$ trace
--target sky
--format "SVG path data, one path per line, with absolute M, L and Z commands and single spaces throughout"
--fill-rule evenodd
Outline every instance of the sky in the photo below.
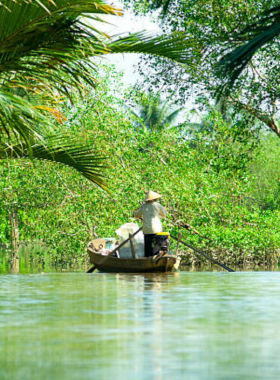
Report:
M 162 30 L 159 25 L 155 22 L 158 12 L 154 12 L 153 18 L 150 16 L 136 16 L 131 12 L 124 10 L 124 14 L 122 17 L 110 16 L 106 16 L 106 21 L 112 24 L 103 24 L 102 29 L 110 35 L 129 32 L 132 33 L 143 31 L 153 32 L 156 36 L 162 34 Z M 124 73 L 122 80 L 125 88 L 135 84 L 141 78 L 137 71 L 137 64 L 140 59 L 140 54 L 133 54 L 113 54 L 105 57 L 106 61 L 115 65 L 117 71 Z M 194 108 L 195 100 L 192 96 L 185 105 L 187 110 L 191 110 Z M 111 4 L 117 8 L 123 9 L 121 2 L 113 1 Z M 180 117 L 185 118 L 185 113 L 182 113 Z M 196 120 L 196 116 L 194 114 L 191 118 Z M 147 55 L 147 59 L 149 59 Z
M 102 24 L 102 28 L 100 29 L 111 36 L 119 34 L 133 33 L 143 31 L 151 32 L 157 35 L 162 34 L 162 30 L 158 24 L 149 16 L 137 16 L 125 9 L 122 17 L 112 16 L 103 16 L 102 18 L 108 22 L 108 24 Z M 137 71 L 137 64 L 140 59 L 141 54 L 126 53 L 128 54 L 115 54 L 103 56 L 102 60 L 111 64 L 114 64 L 118 72 L 123 72 L 122 82 L 125 88 L 133 85 L 141 78 Z M 187 103 L 185 112 L 182 112 L 178 119 L 180 122 L 184 119 L 188 108 L 188 111 L 194 108 L 194 100 L 190 99 Z M 117 8 L 123 9 L 121 2 L 113 1 L 111 5 Z M 154 16 L 155 21 L 157 14 L 155 11 Z M 197 119 L 194 115 L 191 119 Z
M 157 35 L 162 34 L 161 28 L 155 23 L 147 16 L 143 17 L 136 16 L 125 9 L 123 17 L 109 16 L 103 17 L 109 24 L 102 24 L 102 31 L 106 32 L 111 36 L 117 34 L 123 33 L 125 34 L 129 32 L 132 33 L 143 31 L 153 32 Z M 121 71 L 125 73 L 122 80 L 125 86 L 133 85 L 140 78 L 135 67 L 139 61 L 141 55 L 137 54 L 130 53 L 126 54 L 114 54 L 110 55 L 105 58 L 106 61 L 115 65 L 117 71 Z M 120 2 L 114 1 L 113 4 L 116 7 L 122 9 L 122 5 Z

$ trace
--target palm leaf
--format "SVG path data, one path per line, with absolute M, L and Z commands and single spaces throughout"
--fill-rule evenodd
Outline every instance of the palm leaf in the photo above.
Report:
M 139 32 L 123 37 L 118 36 L 114 40 L 106 45 L 110 49 L 110 53 L 143 53 L 158 56 L 165 57 L 178 63 L 190 67 L 195 67 L 200 56 L 200 49 L 198 44 L 192 39 L 188 37 L 186 33 L 182 32 L 174 32 L 169 35 L 155 36 L 150 33 L 144 32 Z
M 66 140 L 53 146 L 50 142 L 46 143 L 45 136 L 53 133 L 53 122 L 58 114 L 63 121 L 59 107 L 55 105 L 58 98 L 67 97 L 72 101 L 73 90 L 84 94 L 86 83 L 92 87 L 96 85 L 95 72 L 98 66 L 91 57 L 115 53 L 136 52 L 162 56 L 173 60 L 183 65 L 195 66 L 195 62 L 200 55 L 199 47 L 183 33 L 173 33 L 170 37 L 166 36 L 155 37 L 146 33 L 138 33 L 111 39 L 96 27 L 97 22 L 103 22 L 100 17 L 106 14 L 120 16 L 123 12 L 99 0 L 3 0 L 0 6 L 0 80 L 0 140 L 2 154 L 18 157 L 31 157 L 60 162 L 79 170 L 85 177 L 98 183 L 97 177 L 100 175 L 99 166 L 93 167 L 97 164 L 88 148 L 77 145 L 77 152 L 74 144 L 66 144 Z M 12 148 L 6 147 L 7 140 Z
M 185 107 L 181 107 L 177 109 L 174 109 L 175 103 L 171 101 L 171 97 L 175 94 L 173 94 L 164 101 L 161 98 L 160 91 L 155 94 L 147 94 L 143 93 L 139 103 L 140 106 L 139 115 L 134 112 L 130 107 L 127 107 L 130 111 L 131 114 L 135 116 L 137 120 L 141 120 L 146 126 L 151 131 L 155 130 L 159 131 L 163 130 L 169 126 L 174 121 L 178 115 Z
M 265 12 L 252 24 L 245 29 L 241 34 L 242 40 L 249 40 L 244 44 L 236 48 L 224 56 L 219 63 L 217 74 L 227 83 L 226 91 L 228 92 L 233 86 L 235 82 L 242 72 L 245 69 L 252 58 L 263 46 L 270 42 L 280 34 L 280 5 Z M 221 92 L 223 92 L 221 88 Z
M 175 121 L 178 116 L 185 108 L 183 107 L 180 108 L 175 110 L 168 115 L 165 120 L 167 124 L 170 124 Z
M 102 188 L 107 190 L 106 184 L 105 184 L 103 172 L 108 166 L 105 162 L 106 160 L 104 154 L 97 152 L 90 146 L 86 146 L 75 143 L 71 143 L 71 136 L 61 135 L 57 136 L 49 137 L 39 143 L 32 145 L 32 154 L 34 159 L 39 160 L 44 160 L 65 165 L 73 168 L 82 174 L 86 178 Z M 0 159 L 17 159 L 28 158 L 30 157 L 27 144 L 23 144 L 11 145 L 7 143 L 0 143 Z

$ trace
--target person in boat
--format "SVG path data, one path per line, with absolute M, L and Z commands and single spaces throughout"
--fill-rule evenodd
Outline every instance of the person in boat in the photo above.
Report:
M 165 218 L 167 214 L 165 208 L 157 200 L 163 196 L 151 190 L 146 194 L 145 202 L 138 210 L 134 211 L 134 217 L 138 218 L 143 219 L 144 247 L 145 245 L 145 257 L 151 256 L 157 254 L 153 250 L 152 244 L 153 242 L 154 236 L 158 233 L 162 232 L 161 218 Z

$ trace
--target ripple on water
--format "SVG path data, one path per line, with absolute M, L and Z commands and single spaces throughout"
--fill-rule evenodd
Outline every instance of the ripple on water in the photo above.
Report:
M 280 298 L 280 273 L 256 272 L 239 273 L 213 272 L 183 272 L 172 275 L 131 275 L 67 273 L 59 274 L 55 273 L 40 275 L 0 275 L 0 378 L 26 380 L 41 379 L 68 380 L 80 378 L 84 380 L 95 378 L 117 380 L 131 378 L 147 380 L 176 379 L 186 378 L 203 380 L 236 379 L 280 379 L 278 352 L 280 344 L 279 322 Z

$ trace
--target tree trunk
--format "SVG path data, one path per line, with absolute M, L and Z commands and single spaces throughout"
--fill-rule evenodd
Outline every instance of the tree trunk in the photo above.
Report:
M 13 204 L 9 212 L 9 219 L 11 230 L 11 243 L 13 254 L 13 258 L 18 258 L 19 246 L 19 232 L 18 217 L 17 206 Z
M 279 137 L 280 137 L 280 129 L 276 121 L 273 116 L 263 111 L 258 110 L 254 108 L 248 104 L 245 104 L 239 101 L 235 100 L 231 98 L 228 98 L 229 102 L 235 106 L 243 109 L 249 114 L 255 117 L 261 121 L 265 124 Z

